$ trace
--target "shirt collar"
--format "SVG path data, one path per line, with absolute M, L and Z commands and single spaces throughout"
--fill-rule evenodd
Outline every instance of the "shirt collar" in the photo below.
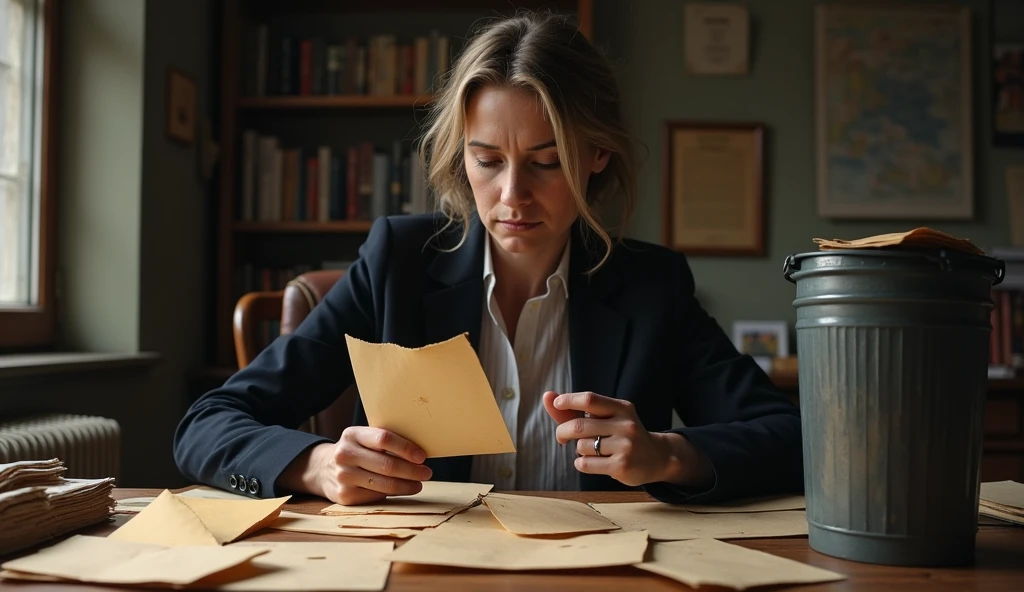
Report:
M 559 283 L 561 285 L 564 297 L 568 299 L 568 286 L 569 260 L 571 248 L 571 241 L 567 241 L 561 259 L 557 268 L 547 279 L 547 289 L 549 293 L 556 289 Z M 488 293 L 490 293 L 496 281 L 493 265 L 491 239 L 489 235 L 485 239 L 484 253 L 483 276 L 485 284 L 488 288 Z M 559 281 L 555 282 L 556 277 Z

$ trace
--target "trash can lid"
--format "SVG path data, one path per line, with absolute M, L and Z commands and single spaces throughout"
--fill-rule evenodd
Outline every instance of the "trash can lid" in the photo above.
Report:
M 786 280 L 795 283 L 794 274 L 800 271 L 804 261 L 821 257 L 836 258 L 850 257 L 859 258 L 874 258 L 891 260 L 900 260 L 922 264 L 935 264 L 940 271 L 973 271 L 990 275 L 994 285 L 1001 283 L 1005 275 L 1005 264 L 1003 260 L 983 255 L 977 255 L 951 250 L 866 249 L 836 249 L 792 254 L 785 258 L 783 273 Z

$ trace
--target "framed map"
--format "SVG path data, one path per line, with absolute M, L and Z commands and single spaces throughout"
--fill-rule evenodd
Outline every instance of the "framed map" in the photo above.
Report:
M 818 211 L 820 216 L 838 218 L 971 219 L 974 209 L 972 155 L 970 44 L 970 10 L 915 4 L 819 4 L 816 9 L 816 127 Z

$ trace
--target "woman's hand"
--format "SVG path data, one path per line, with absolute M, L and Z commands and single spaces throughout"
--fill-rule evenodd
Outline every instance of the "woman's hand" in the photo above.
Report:
M 591 392 L 559 394 L 548 390 L 543 397 L 546 410 L 557 423 L 556 438 L 562 445 L 575 439 L 578 456 L 575 460 L 575 466 L 580 472 L 607 475 L 629 486 L 634 486 L 655 482 L 668 482 L 685 488 L 706 489 L 713 485 L 713 471 L 709 461 L 686 437 L 675 433 L 651 433 L 644 428 L 637 416 L 631 402 L 602 396 Z M 595 440 L 600 435 L 599 452 L 595 449 Z
M 300 456 L 282 476 L 281 481 L 284 487 L 321 496 L 342 505 L 356 505 L 379 501 L 390 495 L 412 495 L 422 490 L 422 481 L 430 480 L 432 469 L 422 464 L 425 459 L 424 451 L 411 442 L 387 430 L 361 426 L 352 426 L 345 429 L 337 443 L 326 443 L 315 446 L 306 455 Z

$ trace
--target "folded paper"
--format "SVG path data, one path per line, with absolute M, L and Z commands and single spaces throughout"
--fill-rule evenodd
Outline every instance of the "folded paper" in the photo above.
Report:
M 917 249 L 948 250 L 959 251 L 975 255 L 983 255 L 984 251 L 973 244 L 968 240 L 956 238 L 936 230 L 924 227 L 920 227 L 906 232 L 882 234 L 853 240 L 813 238 L 821 250 L 891 248 L 895 247 Z
M 568 538 L 529 538 L 510 533 L 481 505 L 454 517 L 437 528 L 426 530 L 384 557 L 396 562 L 501 570 L 539 570 L 585 568 L 628 565 L 642 562 L 648 543 L 644 532 L 616 532 L 580 535 Z
M 753 587 L 786 584 L 805 584 L 837 581 L 845 579 L 844 575 L 785 558 L 713 539 L 694 539 L 690 540 L 654 544 L 651 559 L 635 566 L 636 567 L 674 579 L 694 588 L 707 585 L 743 590 Z
M 274 521 L 289 496 L 270 499 L 241 501 L 187 497 L 183 497 L 164 490 L 152 503 L 108 536 L 110 539 L 170 546 L 183 545 L 221 545 L 234 541 L 260 529 Z
M 184 586 L 241 564 L 268 551 L 262 548 L 230 546 L 226 547 L 184 546 L 170 547 L 110 539 L 106 537 L 75 535 L 61 542 L 32 554 L 3 563 L 4 578 L 18 579 L 20 575 L 43 576 L 69 581 L 106 584 L 167 585 Z
M 389 538 L 402 539 L 409 538 L 418 534 L 420 530 L 404 528 L 376 528 L 354 527 L 341 527 L 338 523 L 338 517 L 319 515 L 310 515 L 287 511 L 282 511 L 277 519 L 267 527 L 273 529 L 296 532 L 365 538 Z
M 388 343 L 368 343 L 347 335 L 346 339 L 356 382 L 369 425 L 389 430 L 411 441 L 423 449 L 427 457 L 443 457 L 516 452 L 486 376 L 474 350 L 464 334 L 445 341 L 419 348 L 408 348 Z
M 633 503 L 613 503 L 591 504 L 596 510 L 625 530 L 640 530 L 647 531 L 651 539 L 666 541 L 702 538 L 729 539 L 794 536 L 807 535 L 808 531 L 805 511 L 784 511 L 717 513 L 694 513 L 670 504 L 658 502 L 637 502 Z
M 490 484 L 432 481 L 422 482 L 422 491 L 410 496 L 394 496 L 377 503 L 350 506 L 335 504 L 322 509 L 321 513 L 329 515 L 350 515 L 383 513 L 406 514 L 446 514 L 464 509 L 476 503 L 480 495 L 487 493 L 494 487 Z
M 1024 511 L 1024 484 L 1013 481 L 1001 481 L 997 482 L 989 482 L 981 483 L 980 488 L 980 498 L 982 502 L 987 502 L 1008 511 L 1016 510 Z
M 481 499 L 483 503 L 506 530 L 515 534 L 526 535 L 566 534 L 618 530 L 619 526 L 606 518 L 585 503 L 568 500 L 531 496 L 490 493 Z

